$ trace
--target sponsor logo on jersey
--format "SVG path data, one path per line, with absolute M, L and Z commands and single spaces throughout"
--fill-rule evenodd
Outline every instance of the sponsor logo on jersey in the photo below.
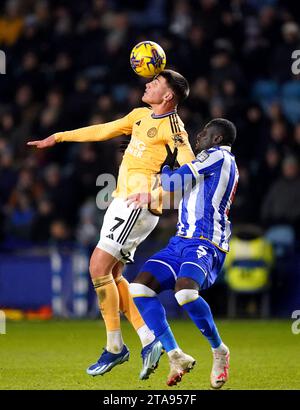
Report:
M 148 130 L 147 135 L 149 138 L 152 138 L 156 136 L 157 134 L 157 128 L 155 127 L 153 127 Z
M 199 259 L 204 256 L 207 255 L 207 251 L 205 247 L 203 246 L 199 246 L 196 252 L 197 252 L 197 255 Z
M 208 152 L 204 150 L 200 152 L 197 156 L 197 158 L 201 163 L 205 161 L 209 156 Z
M 130 143 L 127 148 L 126 153 L 128 153 L 138 158 L 141 158 L 146 148 L 146 144 L 142 141 L 134 137 L 132 137 Z
M 173 140 L 175 144 L 175 146 L 178 146 L 180 144 L 184 144 L 184 140 L 182 136 L 178 134 L 174 134 L 172 137 Z

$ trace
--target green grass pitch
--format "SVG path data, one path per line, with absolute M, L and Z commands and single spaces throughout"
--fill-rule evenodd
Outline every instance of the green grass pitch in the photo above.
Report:
M 182 349 L 196 358 L 197 363 L 192 372 L 184 376 L 182 382 L 176 387 L 169 387 L 165 384 L 168 371 L 168 363 L 166 353 L 162 356 L 159 368 L 147 381 L 140 381 L 138 377 L 141 366 L 140 345 L 138 337 L 126 321 L 121 321 L 124 339 L 131 352 L 130 360 L 103 376 L 89 377 L 84 370 L 97 359 L 105 342 L 104 326 L 101 320 L 32 322 L 7 322 L 6 335 L 0 335 L 0 390 L 20 389 L 33 390 L 53 389 L 64 390 L 68 389 L 107 390 L 151 390 L 162 389 L 177 391 L 182 389 L 203 390 L 209 389 L 209 377 L 211 365 L 211 355 L 209 345 L 188 318 L 184 321 L 170 321 L 172 328 Z M 217 325 L 224 340 L 231 349 L 231 362 L 230 379 L 223 389 L 300 389 L 300 376 L 299 357 L 300 335 L 294 335 L 291 330 L 291 321 L 240 321 L 217 320 Z

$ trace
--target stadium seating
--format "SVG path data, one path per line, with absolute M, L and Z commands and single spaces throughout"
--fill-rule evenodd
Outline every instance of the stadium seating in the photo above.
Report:
M 271 227 L 267 230 L 265 234 L 265 238 L 272 244 L 275 253 L 277 257 L 282 257 L 294 250 L 295 244 L 295 232 L 292 226 L 288 225 L 277 225 Z
M 260 80 L 256 82 L 255 82 L 253 86 L 252 93 L 252 98 L 260 104 L 263 108 L 266 113 L 268 109 L 268 108 L 273 102 L 278 101 L 280 96 L 278 84 L 274 81 L 270 80 Z
M 295 124 L 300 121 L 300 81 L 291 81 L 282 85 L 281 90 L 281 98 L 282 108 L 285 115 L 289 121 L 293 124 Z

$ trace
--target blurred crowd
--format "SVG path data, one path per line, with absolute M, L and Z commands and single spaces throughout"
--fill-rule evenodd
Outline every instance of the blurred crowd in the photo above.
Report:
M 0 245 L 6 247 L 53 241 L 75 241 L 92 246 L 96 243 L 103 214 L 96 208 L 95 199 L 99 189 L 96 185 L 97 176 L 102 173 L 117 173 L 121 158 L 118 139 L 104 143 L 60 144 L 51 149 L 38 151 L 26 146 L 28 139 L 41 139 L 55 132 L 115 120 L 139 105 L 145 82 L 134 74 L 129 65 L 130 50 L 138 41 L 151 40 L 158 42 L 166 50 L 168 67 L 177 70 L 187 77 L 191 86 L 190 98 L 178 109 L 193 144 L 198 130 L 212 117 L 227 117 L 238 126 L 238 138 L 233 149 L 240 170 L 240 182 L 230 217 L 234 224 L 256 223 L 265 229 L 278 224 L 287 224 L 297 229 L 300 225 L 300 102 L 299 77 L 291 72 L 293 50 L 300 49 L 300 9 L 295 2 L 287 0 L 149 0 L 145 1 L 123 0 L 8 0 L 0 3 L 0 49 L 5 51 L 7 60 L 6 75 L 0 75 Z M 177 219 L 169 215 L 161 222 L 161 229 Z

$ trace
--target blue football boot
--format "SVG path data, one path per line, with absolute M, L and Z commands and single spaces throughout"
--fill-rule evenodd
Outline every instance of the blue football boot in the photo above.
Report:
M 158 366 L 160 357 L 163 353 L 163 347 L 160 341 L 156 340 L 153 341 L 153 342 L 143 348 L 141 354 L 142 359 L 143 363 L 143 367 L 140 373 L 140 378 L 141 380 L 145 380 L 149 378 L 150 374 L 154 372 L 154 371 Z
M 126 345 L 124 345 L 122 350 L 121 352 L 116 354 L 109 352 L 105 349 L 103 349 L 103 352 L 97 362 L 89 367 L 87 370 L 87 373 L 92 376 L 102 375 L 110 371 L 112 368 L 129 360 L 129 351 Z

